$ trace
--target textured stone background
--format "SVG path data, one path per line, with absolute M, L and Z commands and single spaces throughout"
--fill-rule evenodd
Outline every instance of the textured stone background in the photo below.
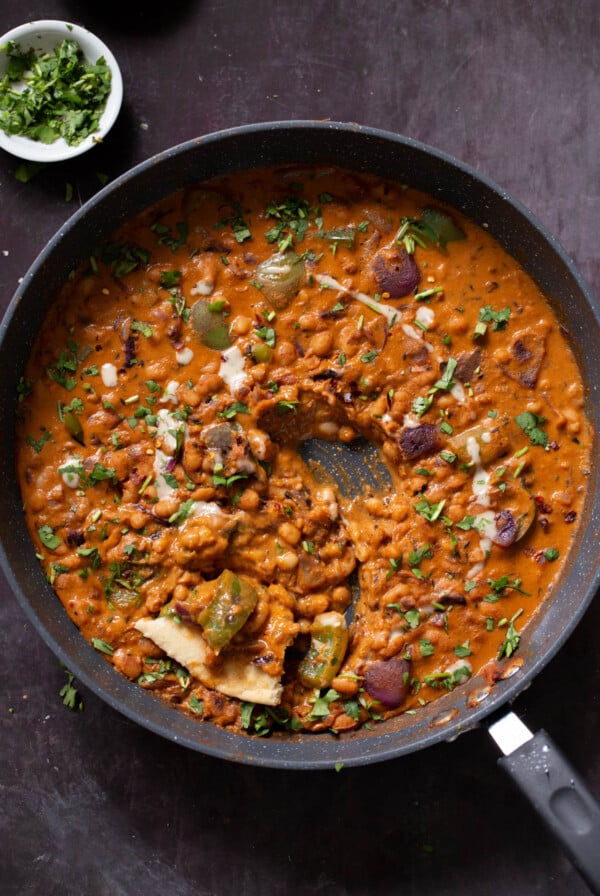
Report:
M 128 896 L 166 892 L 178 896 L 486 896 L 495 893 L 585 896 L 588 888 L 496 765 L 497 751 L 484 729 L 395 762 L 338 772 L 288 772 L 248 768 L 192 753 L 135 726 L 80 686 L 85 709 L 79 714 L 65 708 L 59 695 L 66 673 L 32 627 L 5 582 L 0 577 L 0 892 L 5 896 Z M 600 285 L 599 195 L 600 191 L 600 4 L 595 0 L 307 0 L 303 3 L 233 0 L 163 3 L 155 15 L 135 3 L 2 0 L 1 31 L 30 19 L 59 18 L 82 23 L 105 39 L 121 64 L 126 104 L 105 145 L 76 161 L 50 166 L 24 185 L 15 178 L 16 159 L 0 153 L 0 300 L 4 310 L 27 268 L 64 221 L 99 188 L 98 172 L 112 178 L 167 147 L 211 131 L 259 121 L 332 118 L 398 132 L 429 144 L 473 166 L 518 198 L 559 241 L 596 294 Z M 599 605 L 596 600 L 569 641 L 515 706 L 531 728 L 546 727 L 600 796 Z M 66 201 L 66 183 L 74 185 L 74 199 Z

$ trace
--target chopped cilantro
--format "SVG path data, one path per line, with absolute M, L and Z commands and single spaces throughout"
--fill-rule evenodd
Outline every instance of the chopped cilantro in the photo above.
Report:
M 169 517 L 168 523 L 178 525 L 187 519 L 191 512 L 194 504 L 193 498 L 186 501 L 182 502 L 178 510 Z
M 504 329 L 511 315 L 511 310 L 508 306 L 499 311 L 494 311 L 490 305 L 482 307 L 479 311 L 479 321 L 484 324 L 491 323 L 493 330 L 500 330 Z M 483 333 L 479 333 L 476 326 L 475 332 L 479 335 L 483 335 Z
M 518 415 L 515 419 L 516 423 L 525 433 L 530 438 L 532 445 L 539 445 L 545 448 L 548 448 L 548 434 L 541 428 L 545 422 L 545 418 L 539 416 L 529 410 Z
M 446 499 L 442 499 L 439 503 L 433 504 L 424 496 L 418 503 L 414 505 L 414 509 L 429 522 L 433 522 L 438 519 L 446 502 Z
M 500 646 L 498 653 L 498 660 L 503 657 L 510 658 L 518 648 L 520 641 L 520 636 L 517 631 L 514 624 L 516 620 L 524 611 L 520 608 L 509 621 L 505 639 Z
M 55 535 L 53 530 L 49 525 L 45 525 L 38 529 L 38 535 L 43 545 L 53 551 L 57 549 L 62 543 L 62 542 L 59 536 Z
M 34 437 L 27 433 L 26 439 L 26 443 L 35 450 L 36 453 L 40 453 L 44 445 L 51 437 L 50 431 L 45 431 L 42 435 L 39 440 L 34 439 Z
M 255 328 L 254 332 L 260 338 L 271 348 L 275 347 L 276 335 L 274 328 L 270 327 L 262 326 L 264 327 Z
M 91 637 L 91 643 L 94 648 L 100 652 L 110 656 L 112 656 L 114 652 L 114 649 L 111 644 L 102 639 L 95 637 Z
M 224 410 L 217 413 L 217 417 L 229 420 L 234 418 L 238 414 L 249 414 L 250 412 L 247 405 L 244 403 L 236 400 L 234 403 Z
M 58 694 L 63 698 L 63 704 L 69 708 L 75 710 L 81 710 L 83 707 L 82 701 L 74 684 L 74 675 L 69 670 L 65 669 L 67 680 Z
M 52 52 L 38 54 L 32 49 L 23 50 L 19 44 L 11 40 L 1 48 L 8 58 L 6 72 L 0 83 L 0 128 L 8 134 L 23 136 L 49 145 L 62 137 L 69 146 L 77 146 L 90 135 L 97 132 L 111 87 L 111 71 L 102 55 L 93 64 L 87 61 L 80 46 L 74 39 L 68 38 L 55 46 Z M 22 82 L 25 89 L 19 89 Z

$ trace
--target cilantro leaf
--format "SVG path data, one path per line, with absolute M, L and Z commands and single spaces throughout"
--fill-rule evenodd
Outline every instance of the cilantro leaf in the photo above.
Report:
M 2 49 L 8 58 L 6 72 L 0 83 L 0 128 L 8 134 L 24 136 L 46 144 L 52 144 L 61 137 L 71 146 L 79 145 L 88 136 L 97 132 L 111 87 L 111 71 L 104 58 L 100 57 L 95 64 L 90 63 L 75 40 L 68 38 L 55 46 L 52 52 L 37 54 L 32 50 L 24 51 L 18 43 L 10 40 Z
M 540 427 L 546 422 L 544 418 L 537 415 L 529 411 L 527 411 L 518 415 L 515 419 L 516 423 L 525 433 L 529 437 L 532 444 L 541 446 L 547 449 L 549 439 L 547 433 Z

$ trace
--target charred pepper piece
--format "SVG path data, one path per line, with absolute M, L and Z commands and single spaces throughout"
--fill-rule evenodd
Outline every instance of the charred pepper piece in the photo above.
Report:
M 322 688 L 328 686 L 339 671 L 344 658 L 348 642 L 348 629 L 344 616 L 336 611 L 330 611 L 316 615 L 311 626 L 311 642 L 309 650 L 301 662 L 298 671 L 300 680 L 305 687 L 316 688 Z
M 226 569 L 221 574 L 216 581 L 216 588 L 214 596 L 208 605 L 199 616 L 198 620 L 204 631 L 204 636 L 213 650 L 217 653 L 225 646 L 243 626 L 256 606 L 259 597 L 257 589 L 247 580 Z
M 63 420 L 66 429 L 70 436 L 82 446 L 84 443 L 83 430 L 80 421 L 72 410 L 69 409 L 64 411 Z
M 256 280 L 270 304 L 277 310 L 282 310 L 287 307 L 298 293 L 305 271 L 305 261 L 294 252 L 288 251 L 281 253 L 276 253 L 259 264 L 256 269 Z
M 193 328 L 200 338 L 201 342 L 209 348 L 220 350 L 228 348 L 231 344 L 229 329 L 223 311 L 216 308 L 215 304 L 204 299 L 200 299 L 192 305 L 190 321 Z
M 486 466 L 506 454 L 510 449 L 510 441 L 507 427 L 508 419 L 500 418 L 491 425 L 490 421 L 479 423 L 461 432 L 455 433 L 447 442 L 448 449 L 455 453 L 461 463 L 468 464 L 478 461 L 481 465 Z
M 447 243 L 453 241 L 457 241 L 466 239 L 466 235 L 449 214 L 441 209 L 433 207 L 426 207 L 423 211 L 420 222 L 422 226 L 432 238 L 435 243 L 443 249 L 445 249 Z

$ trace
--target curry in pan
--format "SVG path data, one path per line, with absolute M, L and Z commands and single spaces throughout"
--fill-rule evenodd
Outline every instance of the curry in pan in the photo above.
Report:
M 194 718 L 240 732 L 349 731 L 424 706 L 479 675 L 489 689 L 518 665 L 521 632 L 556 583 L 578 525 L 589 470 L 592 436 L 585 412 L 585 390 L 568 338 L 536 284 L 484 229 L 412 188 L 343 169 L 289 167 L 238 173 L 186 189 L 161 201 L 111 235 L 71 277 L 53 304 L 21 381 L 18 432 L 18 474 L 28 526 L 48 579 L 80 633 L 123 675 Z M 367 444 L 373 477 L 345 483 L 306 457 L 303 448 L 317 440 L 339 456 Z

